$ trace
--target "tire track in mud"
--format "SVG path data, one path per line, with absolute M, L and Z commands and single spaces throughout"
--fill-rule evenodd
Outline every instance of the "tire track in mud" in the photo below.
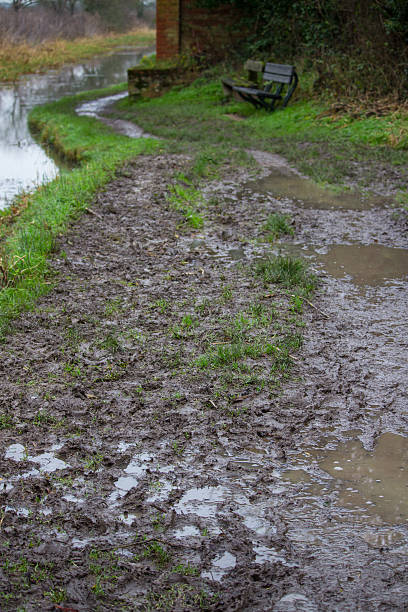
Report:
M 282 392 L 264 385 L 274 359 L 260 354 L 249 362 L 258 382 L 247 386 L 228 371 L 191 367 L 208 346 L 222 345 L 224 329 L 238 313 L 273 313 L 269 335 L 294 325 L 289 297 L 277 288 L 267 292 L 244 268 L 266 248 L 256 240 L 269 211 L 293 212 L 300 242 L 306 237 L 329 247 L 336 215 L 299 209 L 294 202 L 240 186 L 249 178 L 243 169 L 206 188 L 207 224 L 201 232 L 183 232 L 179 216 L 164 203 L 170 177 L 188 165 L 188 158 L 161 156 L 140 158 L 100 195 L 91 210 L 61 242 L 53 266 L 57 286 L 34 310 L 18 320 L 8 343 L 1 347 L 2 469 L 3 476 L 1 537 L 4 562 L 0 580 L 4 609 L 51 609 L 63 604 L 79 610 L 138 609 L 291 610 L 402 609 L 406 600 L 406 525 L 374 521 L 371 515 L 351 512 L 337 503 L 342 487 L 312 455 L 330 427 L 329 436 L 320 447 L 327 450 L 359 435 L 367 446 L 384 432 L 401 433 L 404 425 L 400 411 L 404 401 L 400 378 L 388 364 L 390 352 L 380 353 L 381 340 L 398 318 L 399 286 L 395 290 L 395 319 L 382 322 L 381 335 L 368 325 L 363 296 L 348 282 L 325 278 L 316 302 L 319 311 L 304 304 L 306 327 L 305 363 L 296 362 L 294 381 Z M 389 241 L 405 246 L 397 225 L 379 211 L 383 229 L 389 226 Z M 363 231 L 374 237 L 377 219 L 373 211 L 367 211 Z M 368 350 L 373 344 L 378 361 L 371 364 Z M 379 408 L 372 404 L 378 393 L 385 399 Z M 343 231 L 351 217 L 357 213 L 344 212 Z M 394 359 L 400 350 L 391 346 Z

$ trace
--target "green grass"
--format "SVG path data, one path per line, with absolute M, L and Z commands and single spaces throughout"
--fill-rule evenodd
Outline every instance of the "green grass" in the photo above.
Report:
M 306 296 L 315 288 L 316 282 L 316 277 L 310 273 L 304 261 L 298 258 L 294 258 L 286 256 L 279 256 L 275 257 L 270 257 L 262 259 L 254 264 L 254 274 L 261 279 L 266 287 L 270 284 L 279 284 L 288 289 L 291 289 Z
M 284 235 L 294 235 L 294 230 L 291 224 L 291 220 L 289 216 L 285 214 L 277 213 L 273 213 L 269 215 L 264 227 L 266 233 L 266 237 L 268 241 L 273 242 L 281 236 Z
M 159 611 L 166 612 L 171 612 L 177 609 L 188 610 L 209 610 L 213 608 L 216 603 L 218 598 L 218 594 L 210 594 L 192 585 L 188 584 L 174 584 L 169 587 L 156 592 L 151 592 L 147 594 L 143 609 L 147 612 Z
M 0 336 L 4 334 L 11 318 L 23 310 L 32 306 L 37 298 L 49 290 L 53 281 L 48 275 L 48 259 L 55 247 L 56 239 L 89 205 L 97 192 L 113 179 L 117 170 L 125 163 L 139 154 L 152 152 L 158 148 L 157 142 L 150 139 L 133 140 L 115 133 L 107 127 L 91 118 L 77 116 L 73 110 L 81 101 L 117 92 L 120 86 L 107 90 L 82 94 L 34 109 L 30 116 L 30 126 L 37 134 L 39 140 L 52 145 L 58 152 L 77 164 L 73 170 L 63 173 L 51 183 L 41 187 L 31 195 L 21 197 L 21 201 L 27 206 L 11 227 L 6 223 L 0 224 L 0 262 L 5 280 L 0 291 Z M 7 220 L 7 212 L 2 217 Z
M 204 220 L 202 212 L 202 208 L 204 207 L 204 201 L 199 190 L 194 187 L 184 175 L 179 175 L 178 179 L 176 182 L 169 186 L 169 193 L 167 197 L 167 200 L 173 208 L 181 213 L 184 219 L 182 222 L 195 229 L 201 229 L 204 225 Z
M 297 165 L 298 169 L 319 183 L 335 185 L 342 184 L 350 174 L 350 161 L 380 162 L 407 168 L 408 162 L 408 114 L 401 112 L 378 117 L 331 116 L 327 111 L 329 102 L 305 99 L 306 90 L 286 108 L 272 113 L 256 110 L 249 104 L 234 101 L 224 104 L 219 78 L 210 74 L 207 78 L 203 76 L 188 87 L 176 88 L 160 97 L 150 100 L 131 101 L 125 98 L 116 105 L 115 114 L 136 122 L 149 132 L 169 141 L 173 150 L 197 153 L 205 149 L 212 152 L 202 155 L 213 160 L 226 148 L 229 155 L 242 156 L 250 148 L 282 154 Z M 309 89 L 307 73 L 300 76 L 300 83 L 305 82 L 305 89 Z M 240 115 L 243 121 L 233 120 Z
M 406 190 L 402 190 L 397 193 L 396 198 L 397 203 L 401 205 L 406 210 L 408 210 L 408 189 L 404 189 Z

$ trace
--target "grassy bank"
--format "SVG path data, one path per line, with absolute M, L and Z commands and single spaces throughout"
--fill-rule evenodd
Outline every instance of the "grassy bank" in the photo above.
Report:
M 74 110 L 80 101 L 117 91 L 117 88 L 83 94 L 35 109 L 31 116 L 31 127 L 37 131 L 39 140 L 52 144 L 58 152 L 78 164 L 72 171 L 61 174 L 58 178 L 29 195 L 22 196 L 16 208 L 17 214 L 5 211 L 0 218 L 0 280 L 2 287 L 0 294 L 0 332 L 4 332 L 11 318 L 32 304 L 37 297 L 49 289 L 52 280 L 46 277 L 47 259 L 52 251 L 57 237 L 82 212 L 86 210 L 96 193 L 113 178 L 118 168 L 125 162 L 141 153 L 151 151 L 157 147 L 157 142 L 150 140 L 133 140 L 115 133 L 105 126 L 90 118 L 76 116 Z
M 12 81 L 23 74 L 39 72 L 52 68 L 56 68 L 64 64 L 81 60 L 100 54 L 107 53 L 116 48 L 124 46 L 136 46 L 153 45 L 155 38 L 155 33 L 153 29 L 143 28 L 120 35 L 102 35 L 89 38 L 81 38 L 73 40 L 49 40 L 36 44 L 21 43 L 17 44 L 4 41 L 0 44 L 0 82 Z
M 381 115 L 363 107 L 360 112 L 353 111 L 339 114 L 331 110 L 331 99 L 326 103 L 310 99 L 307 91 L 300 91 L 299 97 L 284 110 L 273 113 L 255 110 L 251 105 L 235 101 L 225 104 L 218 78 L 201 78 L 189 87 L 172 91 L 154 100 L 133 102 L 125 99 L 117 104 L 116 115 L 136 122 L 149 132 L 171 141 L 175 149 L 199 150 L 206 146 L 225 147 L 240 149 L 256 149 L 282 154 L 316 182 L 347 188 L 352 181 L 362 187 L 369 185 L 377 177 L 379 163 L 401 172 L 401 180 L 395 183 L 396 191 L 406 192 L 406 168 L 408 164 L 408 113 L 403 111 L 386 112 Z M 354 163 L 366 164 L 367 168 L 364 173 L 357 173 L 353 168 Z M 309 75 L 300 75 L 301 82 L 310 83 Z

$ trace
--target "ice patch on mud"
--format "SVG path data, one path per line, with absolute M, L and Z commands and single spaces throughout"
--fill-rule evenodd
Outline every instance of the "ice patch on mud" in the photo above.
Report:
M 149 466 L 145 464 L 152 462 L 154 455 L 147 453 L 142 453 L 138 455 L 135 455 L 129 464 L 125 469 L 125 473 L 130 474 L 134 476 L 140 477 L 144 475 Z
M 219 486 L 217 487 L 211 487 L 195 488 L 188 490 L 174 507 L 176 512 L 180 514 L 188 514 L 192 513 L 204 518 L 214 517 L 217 512 L 217 505 L 226 500 L 228 496 L 228 491 L 223 487 Z
M 133 523 L 138 517 L 138 515 L 130 513 L 125 512 L 119 516 L 119 519 L 124 523 L 129 526 L 131 526 Z
M 300 593 L 289 593 L 282 597 L 272 610 L 275 612 L 317 612 L 318 608 L 315 603 L 311 601 L 304 595 Z
M 11 459 L 15 461 L 21 461 L 25 458 L 26 454 L 26 450 L 24 446 L 20 444 L 13 444 L 8 447 L 8 448 L 5 453 L 4 458 L 7 459 Z
M 227 551 L 215 558 L 212 563 L 210 570 L 202 572 L 201 576 L 204 578 L 208 578 L 215 581 L 221 581 L 224 576 L 230 571 L 235 568 L 236 564 L 236 557 Z
M 26 461 L 39 464 L 39 472 L 37 470 L 33 470 L 27 475 L 36 475 L 40 472 L 50 473 L 72 467 L 69 464 L 59 459 L 55 456 L 55 452 L 61 448 L 61 445 L 54 445 L 49 452 L 46 452 L 36 456 L 28 455 L 26 448 L 20 444 L 12 444 L 7 449 L 3 458 L 19 462 L 22 461 Z
M 21 507 L 20 508 L 9 506 L 8 505 L 3 508 L 4 512 L 13 512 L 18 516 L 28 517 L 30 513 L 30 512 L 27 508 Z
M 285 565 L 292 565 L 287 563 L 285 558 L 279 555 L 279 554 L 275 549 L 271 548 L 264 545 L 258 545 L 253 548 L 256 555 L 255 563 L 261 565 L 267 563 L 277 563 L 279 562 Z
M 177 514 L 194 514 L 204 518 L 214 518 L 217 514 L 219 505 L 228 501 L 235 504 L 247 504 L 249 503 L 247 498 L 222 486 L 211 487 L 193 488 L 185 492 L 181 499 L 173 506 Z
M 121 496 L 125 495 L 127 492 L 138 485 L 138 480 L 132 476 L 128 476 L 126 477 L 120 477 L 115 483 L 116 488 L 119 489 L 119 492 L 114 492 L 117 493 Z
M 198 537 L 201 535 L 200 530 L 196 527 L 192 525 L 186 525 L 181 528 L 176 530 L 174 533 L 174 537 L 178 539 L 183 539 L 187 537 Z
M 247 504 L 238 509 L 237 513 L 241 516 L 246 527 L 254 532 L 259 536 L 270 536 L 276 534 L 276 529 L 266 517 L 265 519 L 265 506 L 262 504 L 252 505 L 254 504 Z
M 152 454 L 146 453 L 141 453 L 134 456 L 124 471 L 128 475 L 119 477 L 114 484 L 116 488 L 109 496 L 108 501 L 111 504 L 116 504 L 117 500 L 125 495 L 133 488 L 137 487 L 141 478 L 145 475 L 154 457 Z
M 71 503 L 77 504 L 84 503 L 84 500 L 77 497 L 71 494 L 67 494 L 63 496 L 62 499 Z
M 58 470 L 62 470 L 70 467 L 70 465 L 63 461 L 59 459 L 51 452 L 47 452 L 42 454 L 35 457 L 28 457 L 28 460 L 40 464 L 40 471 L 44 471 L 50 473 Z
M 148 497 L 146 501 L 150 503 L 157 501 L 161 501 L 165 500 L 168 496 L 172 488 L 172 484 L 170 482 L 162 480 L 163 481 L 157 481 L 152 485 L 155 489 Z

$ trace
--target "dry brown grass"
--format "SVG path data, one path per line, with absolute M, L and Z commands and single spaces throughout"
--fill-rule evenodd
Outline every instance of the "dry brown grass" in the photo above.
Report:
M 51 39 L 39 43 L 17 42 L 4 39 L 0 42 L 0 81 L 12 81 L 22 74 L 27 73 L 41 72 L 49 68 L 54 68 L 67 63 L 73 62 L 103 53 L 122 45 L 139 46 L 153 44 L 155 37 L 155 31 L 145 26 L 121 35 L 115 34 L 100 34 L 95 36 L 79 38 L 72 40 Z
M 366 117 L 381 117 L 395 113 L 401 113 L 408 114 L 408 100 L 402 101 L 395 96 L 382 97 L 377 99 L 369 94 L 356 99 L 352 98 L 351 99 L 337 100 L 331 104 L 329 108 L 320 115 L 322 117 L 329 117 L 335 120 L 342 116 L 346 115 L 354 119 Z

